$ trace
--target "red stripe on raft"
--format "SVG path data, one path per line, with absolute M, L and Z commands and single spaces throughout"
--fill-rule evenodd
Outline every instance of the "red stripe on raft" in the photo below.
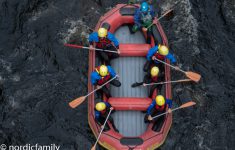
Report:
M 146 56 L 148 52 L 151 47 L 150 44 L 120 44 L 119 47 L 121 53 L 119 54 L 122 56 L 127 56 L 136 57 L 141 56 L 145 57 Z
M 63 45 L 69 47 L 74 48 L 83 48 L 83 46 L 72 44 L 66 44 L 68 43 L 65 44 Z
M 142 111 L 147 110 L 148 106 L 151 104 L 152 100 L 153 99 L 147 98 L 133 98 L 127 97 L 129 98 L 122 98 L 124 97 L 120 98 L 112 97 L 111 98 L 110 97 L 108 101 L 115 109 L 116 110 L 135 110 Z

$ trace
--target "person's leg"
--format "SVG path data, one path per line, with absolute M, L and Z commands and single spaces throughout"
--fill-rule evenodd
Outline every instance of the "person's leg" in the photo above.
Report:
M 103 91 L 107 98 L 111 97 L 111 95 L 109 89 L 105 86 L 102 87 L 102 91 Z
M 97 98 L 102 100 L 103 98 L 103 90 L 101 89 L 96 92 L 97 94 Z
M 113 127 L 116 132 L 120 132 L 119 131 L 116 127 L 112 117 L 110 115 L 109 120 Z
M 128 28 L 130 29 L 130 33 L 133 34 L 139 30 L 139 28 L 136 24 L 132 26 L 134 27 L 130 28 L 132 29 Z
M 115 86 L 118 87 L 122 86 L 121 85 L 121 82 L 119 80 L 115 79 L 110 82 L 110 83 Z
M 161 74 L 164 74 L 165 73 L 165 69 L 164 64 L 160 63 L 156 64 L 156 65 L 159 69 Z
M 146 42 L 147 44 L 151 44 L 151 38 L 152 32 L 150 28 L 152 28 L 151 26 L 147 31 L 147 38 Z
M 156 85 L 158 86 L 156 87 L 158 90 L 158 94 L 161 94 L 162 86 L 162 84 L 158 84 L 160 85 Z
M 106 52 L 100 51 L 99 50 L 98 54 L 100 58 L 103 62 L 105 62 L 106 65 L 110 65 L 109 57 L 108 56 Z
M 100 120 L 99 123 L 101 125 L 103 125 L 106 119 L 105 117 L 102 117 L 98 120 Z M 106 125 L 104 127 L 104 131 L 106 131 L 110 130 L 110 128 L 108 124 L 106 122 Z
M 158 117 L 153 119 L 154 124 L 153 125 L 152 130 L 157 132 L 161 130 L 163 123 L 164 125 L 165 115 Z M 165 112 L 166 111 L 161 111 L 163 112 L 157 112 L 153 117 L 161 114 Z
M 110 61 L 112 59 L 118 58 L 119 56 L 119 54 L 117 53 L 110 53 L 108 54 L 109 56 Z M 117 52 L 117 48 L 112 45 L 112 46 L 108 48 L 108 49 L 112 51 Z
M 154 91 L 157 87 L 157 85 L 152 85 L 150 88 L 150 90 L 149 97 L 152 98 L 152 96 L 154 92 Z
M 146 114 L 144 118 L 144 123 L 149 123 L 150 121 L 148 119 L 148 114 Z
M 153 32 L 153 28 L 152 26 L 151 34 L 154 40 L 155 45 L 158 45 L 158 41 L 157 37 L 154 36 Z
M 143 71 L 146 72 L 149 70 L 151 62 L 147 60 L 144 66 Z

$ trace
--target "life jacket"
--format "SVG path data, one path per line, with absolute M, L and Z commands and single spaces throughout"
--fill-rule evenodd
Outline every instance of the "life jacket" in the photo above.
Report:
M 100 111 L 102 115 L 105 115 L 106 113 L 106 109 L 102 111 Z
M 152 81 L 153 82 L 157 82 L 158 80 L 158 76 L 154 76 L 156 77 L 151 77 Z
M 160 106 L 156 104 L 155 107 L 156 110 L 162 112 L 165 110 L 166 106 L 166 104 L 162 106 Z
M 154 54 L 155 57 L 160 60 L 164 60 L 165 58 L 165 56 L 160 54 L 158 52 Z
M 98 48 L 102 48 L 100 49 L 105 48 L 107 48 L 105 47 L 110 46 L 111 42 L 106 36 L 106 38 L 102 38 L 98 37 L 100 39 L 98 40 L 100 41 L 96 42 L 96 47 Z
M 152 20 L 153 20 L 151 15 L 149 10 L 147 14 L 141 13 L 141 22 L 144 27 L 148 27 L 149 26 L 152 24 Z
M 107 81 L 111 79 L 111 76 L 109 72 L 108 73 L 105 77 L 101 77 L 100 81 L 99 79 L 97 83 L 99 85 L 102 85 L 107 82 Z M 100 66 L 95 69 L 98 74 L 99 74 L 100 68 Z
M 100 111 L 102 117 L 106 118 L 108 115 L 109 111 L 106 111 L 110 109 L 110 108 L 106 106 L 106 109 L 102 111 Z

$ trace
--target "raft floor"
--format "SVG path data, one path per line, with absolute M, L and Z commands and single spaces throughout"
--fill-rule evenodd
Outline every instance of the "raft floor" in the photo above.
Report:
M 131 87 L 131 83 L 132 84 L 136 82 L 142 82 L 145 74 L 143 71 L 143 67 L 146 60 L 146 58 L 142 57 L 120 57 L 111 61 L 111 65 L 120 77 L 119 79 L 121 83 L 121 87 L 117 87 L 111 86 L 111 93 L 112 97 L 148 97 L 148 89 L 145 87 L 141 86 L 134 88 Z M 120 133 L 124 136 L 129 137 L 133 137 L 138 136 L 146 131 L 148 125 L 144 123 L 144 119 L 145 113 L 144 113 L 140 111 L 116 111 L 116 112 L 112 114 L 116 127 L 119 129 L 119 133 Z M 120 43 L 136 43 L 143 44 L 145 43 L 145 39 L 142 33 L 139 31 L 134 34 L 130 34 L 129 29 L 127 26 L 121 26 L 115 33 L 115 35 L 118 39 Z

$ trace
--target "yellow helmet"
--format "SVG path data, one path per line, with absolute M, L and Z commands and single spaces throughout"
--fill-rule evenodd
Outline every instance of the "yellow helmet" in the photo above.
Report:
M 157 76 L 159 72 L 159 68 L 155 66 L 153 68 L 152 66 L 151 73 L 152 78 L 153 77 Z
M 159 52 L 160 54 L 165 56 L 168 55 L 169 51 L 168 47 L 164 45 L 159 45 L 158 48 L 159 48 Z
M 107 66 L 103 65 L 101 65 L 99 70 L 99 74 L 103 77 L 107 75 L 108 74 L 108 70 Z
M 155 100 L 157 105 L 159 106 L 163 106 L 165 103 L 165 99 L 162 95 L 158 95 Z
M 102 38 L 107 36 L 107 31 L 108 33 L 107 29 L 103 28 L 99 28 L 98 32 L 98 36 Z
M 106 109 L 106 106 L 104 102 L 101 102 L 97 103 L 95 107 L 97 111 L 102 111 Z

